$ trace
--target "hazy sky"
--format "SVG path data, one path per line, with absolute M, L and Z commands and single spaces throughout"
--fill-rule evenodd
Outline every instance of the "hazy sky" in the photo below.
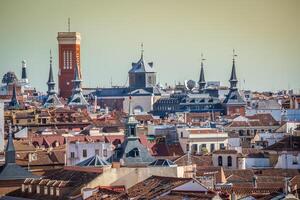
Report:
M 145 60 L 154 62 L 159 82 L 172 84 L 176 81 L 183 81 L 187 79 L 198 80 L 200 69 L 201 52 L 206 57 L 205 70 L 206 81 L 213 81 L 220 80 L 223 85 L 228 85 L 232 61 L 232 49 L 235 48 L 238 55 L 237 62 L 237 74 L 241 84 L 240 88 L 259 90 L 272 90 L 294 88 L 300 90 L 300 0 L 292 0 L 177 0 L 135 0 L 109 0 L 105 1 L 95 0 L 0 0 L 0 72 L 1 80 L 4 73 L 10 70 L 15 71 L 20 78 L 21 71 L 21 59 L 27 60 L 29 78 L 33 86 L 40 90 L 46 90 L 49 66 L 49 48 L 53 51 L 55 73 L 57 74 L 57 31 L 67 31 L 67 18 L 71 16 L 71 31 L 79 31 L 82 37 L 81 54 L 81 60 L 83 79 L 83 85 L 87 87 L 109 86 L 112 78 L 113 84 L 124 85 L 132 62 L 138 61 L 140 54 L 140 43 L 144 42 Z

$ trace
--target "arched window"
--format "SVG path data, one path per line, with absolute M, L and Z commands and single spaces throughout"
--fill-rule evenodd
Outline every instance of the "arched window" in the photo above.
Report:
M 229 156 L 227 158 L 227 163 L 228 167 L 231 167 L 232 165 L 232 158 L 233 157 Z
M 222 166 L 223 164 L 222 156 L 218 156 L 218 166 Z

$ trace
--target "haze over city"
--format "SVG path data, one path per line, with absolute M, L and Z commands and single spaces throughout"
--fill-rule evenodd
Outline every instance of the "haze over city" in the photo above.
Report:
M 46 91 L 49 66 L 49 49 L 53 51 L 54 66 L 54 75 L 58 72 L 58 56 L 57 31 L 67 31 L 67 19 L 71 17 L 71 31 L 81 32 L 81 62 L 84 87 L 109 86 L 112 79 L 113 85 L 125 85 L 127 78 L 127 73 L 131 66 L 131 62 L 136 62 L 140 56 L 140 45 L 143 41 L 145 60 L 154 63 L 154 67 L 157 72 L 157 82 L 172 84 L 190 79 L 197 81 L 199 76 L 201 52 L 206 59 L 204 67 L 207 81 L 220 81 L 224 85 L 229 85 L 228 81 L 232 64 L 232 48 L 236 49 L 237 57 L 237 71 L 240 89 L 265 90 L 294 89 L 299 92 L 300 84 L 299 78 L 300 70 L 300 1 L 295 0 L 281 1 L 274 0 L 256 1 L 186 1 L 179 2 L 171 1 L 85 1 L 70 0 L 36 1 L 31 0 L 21 1 L 14 0 L 10 1 L 0 0 L 0 15 L 0 75 L 10 70 L 16 72 L 20 78 L 21 60 L 26 59 L 28 68 L 28 76 L 32 85 L 39 90 Z M 56 82 L 58 76 L 54 76 Z

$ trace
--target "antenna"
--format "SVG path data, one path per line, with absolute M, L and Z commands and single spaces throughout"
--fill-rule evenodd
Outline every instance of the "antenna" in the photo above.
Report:
M 70 32 L 70 16 L 68 19 L 68 32 Z
M 143 41 L 141 44 L 141 57 L 143 57 L 144 50 L 143 45 Z
M 50 48 L 50 63 L 52 63 L 52 52 Z

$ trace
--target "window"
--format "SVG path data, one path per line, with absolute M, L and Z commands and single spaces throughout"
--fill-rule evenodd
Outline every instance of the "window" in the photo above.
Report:
M 103 157 L 107 157 L 107 149 L 104 149 L 103 152 Z
M 233 157 L 229 156 L 227 158 L 227 163 L 228 167 L 231 167 L 232 165 L 232 158 Z
M 30 123 L 32 121 L 29 119 L 26 121 Z
M 298 160 L 297 155 L 293 155 L 293 160 L 292 164 L 295 165 L 297 165 L 298 164 Z
M 218 166 L 222 166 L 223 165 L 222 156 L 218 156 Z
M 99 157 L 99 149 L 95 149 L 95 155 L 98 155 Z
M 210 150 L 212 153 L 215 149 L 215 144 L 210 144 Z
M 70 155 L 71 158 L 75 158 L 75 152 L 71 152 Z
M 56 188 L 56 196 L 59 196 L 60 193 L 58 192 L 60 192 L 59 189 L 60 188 Z
M 50 195 L 54 195 L 54 191 L 53 187 L 50 187 Z
M 22 192 L 25 192 L 25 186 L 26 185 L 22 184 Z
M 132 150 L 127 153 L 127 157 L 139 157 L 139 149 L 135 148 L 132 149 Z
M 44 195 L 47 195 L 48 194 L 48 190 L 47 186 L 44 186 Z
M 225 149 L 224 143 L 220 143 L 220 149 Z
M 36 193 L 39 194 L 40 194 L 40 186 L 38 184 L 36 187 Z
M 85 149 L 83 149 L 83 157 L 86 158 L 87 156 L 87 150 Z
M 179 133 L 181 134 L 181 138 L 183 138 L 183 132 Z

